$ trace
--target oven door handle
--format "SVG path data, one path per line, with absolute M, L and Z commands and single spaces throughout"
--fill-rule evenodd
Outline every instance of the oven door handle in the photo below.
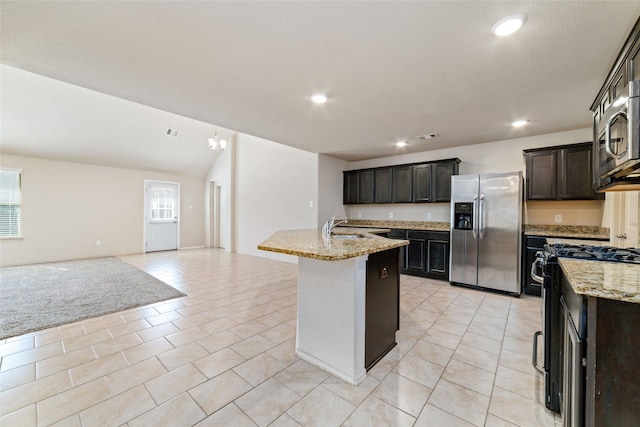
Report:
M 538 261 L 542 261 L 542 258 L 536 258 L 536 261 L 532 263 L 532 265 L 530 275 L 533 280 L 538 283 L 542 285 L 544 282 L 544 277 L 537 274 L 536 272 L 536 268 L 538 264 Z
M 538 331 L 534 333 L 533 338 L 533 342 L 532 363 L 533 367 L 539 372 L 543 374 L 544 374 L 544 369 L 539 366 L 537 361 L 538 351 L 538 337 L 542 335 L 543 333 L 542 331 Z
M 608 155 L 616 159 L 621 159 L 623 154 L 617 154 L 613 152 L 610 145 L 611 143 L 611 126 L 614 120 L 620 116 L 623 116 L 627 121 L 627 115 L 624 110 L 620 110 L 615 113 L 611 115 L 607 121 L 605 128 L 605 149 Z

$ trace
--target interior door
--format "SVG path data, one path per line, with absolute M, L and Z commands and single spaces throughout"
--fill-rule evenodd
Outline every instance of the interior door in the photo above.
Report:
M 613 201 L 613 225 L 611 229 L 611 239 L 612 245 L 622 247 L 639 247 L 639 232 L 638 225 L 640 213 L 640 191 L 622 191 L 612 193 Z
M 147 181 L 145 188 L 145 198 L 146 202 L 145 215 L 145 252 L 171 250 L 176 250 L 178 246 L 179 206 L 179 184 L 175 183 L 159 182 Z

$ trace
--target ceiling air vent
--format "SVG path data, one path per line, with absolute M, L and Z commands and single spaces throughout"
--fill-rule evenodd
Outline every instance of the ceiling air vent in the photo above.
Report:
M 179 135 L 180 131 L 178 130 L 169 128 L 168 130 L 167 128 L 166 135 L 167 135 L 171 136 L 176 137 Z
M 417 137 L 417 139 L 422 140 L 429 140 L 438 137 L 438 134 L 436 133 L 428 133 L 430 134 L 421 135 Z

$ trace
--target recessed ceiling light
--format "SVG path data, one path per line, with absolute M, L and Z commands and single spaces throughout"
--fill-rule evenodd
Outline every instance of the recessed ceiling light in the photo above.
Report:
M 517 120 L 511 123 L 512 126 L 515 127 L 521 127 L 527 125 L 529 121 L 525 119 L 521 120 Z
M 397 142 L 396 143 L 397 147 L 403 147 L 407 145 L 407 142 L 405 141 L 399 141 Z
M 321 104 L 326 102 L 328 98 L 326 94 L 322 93 L 316 93 L 311 96 L 311 99 L 314 103 Z
M 514 14 L 501 19 L 493 25 L 491 31 L 494 35 L 499 36 L 505 36 L 513 33 L 519 29 L 522 26 L 526 19 L 526 16 L 523 14 Z

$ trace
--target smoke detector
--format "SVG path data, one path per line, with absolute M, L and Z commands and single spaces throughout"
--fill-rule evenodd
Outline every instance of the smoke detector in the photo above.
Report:
M 421 135 L 417 137 L 417 139 L 422 140 L 429 140 L 438 137 L 438 134 L 436 133 L 428 133 L 430 134 Z
M 169 128 L 166 132 L 166 135 L 174 137 L 177 137 L 179 135 L 180 131 L 178 130 Z

